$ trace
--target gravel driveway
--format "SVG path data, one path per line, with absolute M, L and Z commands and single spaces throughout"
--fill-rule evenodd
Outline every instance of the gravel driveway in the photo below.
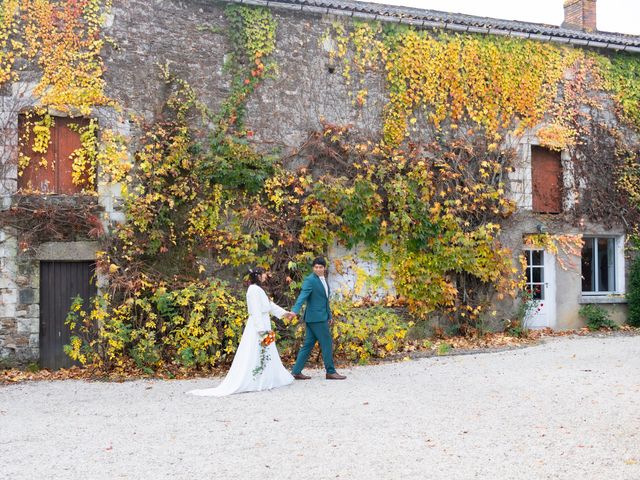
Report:
M 554 338 L 543 345 L 507 352 L 442 357 L 339 370 L 349 376 L 346 381 L 326 381 L 322 372 L 309 370 L 314 379 L 269 392 L 243 394 L 220 399 L 187 396 L 184 391 L 216 385 L 220 379 L 179 381 L 137 381 L 117 383 L 75 381 L 37 382 L 0 387 L 0 477 L 10 479 L 154 479 L 158 478 L 257 479 L 604 479 L 640 479 L 640 337 Z

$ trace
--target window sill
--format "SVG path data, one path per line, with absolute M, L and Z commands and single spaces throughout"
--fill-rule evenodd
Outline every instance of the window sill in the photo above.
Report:
M 579 303 L 582 304 L 626 304 L 627 300 L 624 294 L 605 294 L 603 295 L 581 295 Z

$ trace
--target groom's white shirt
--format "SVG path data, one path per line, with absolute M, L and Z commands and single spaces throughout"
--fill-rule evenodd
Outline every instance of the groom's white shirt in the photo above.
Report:
M 328 286 L 326 280 L 324 276 L 319 276 L 319 278 L 321 282 L 322 283 L 325 290 L 325 292 L 328 298 L 329 293 L 328 290 Z

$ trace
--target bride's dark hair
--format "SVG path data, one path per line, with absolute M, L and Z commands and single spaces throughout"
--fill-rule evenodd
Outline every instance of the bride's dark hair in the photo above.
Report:
M 248 270 L 249 279 L 249 283 L 252 284 L 260 284 L 260 277 L 262 274 L 266 272 L 266 270 L 262 267 L 253 267 Z

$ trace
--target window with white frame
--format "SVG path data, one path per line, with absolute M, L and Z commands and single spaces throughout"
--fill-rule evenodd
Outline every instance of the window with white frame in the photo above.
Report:
M 618 277 L 619 271 L 622 267 L 617 260 L 618 255 L 617 240 L 615 237 L 585 237 L 582 249 L 581 269 L 582 277 L 582 292 L 588 294 L 600 294 L 613 293 L 621 290 L 621 286 Z
M 536 300 L 545 300 L 545 294 L 544 261 L 544 250 L 525 250 L 524 253 L 526 260 L 526 268 L 525 272 L 526 276 L 526 290 L 531 295 L 531 299 Z

